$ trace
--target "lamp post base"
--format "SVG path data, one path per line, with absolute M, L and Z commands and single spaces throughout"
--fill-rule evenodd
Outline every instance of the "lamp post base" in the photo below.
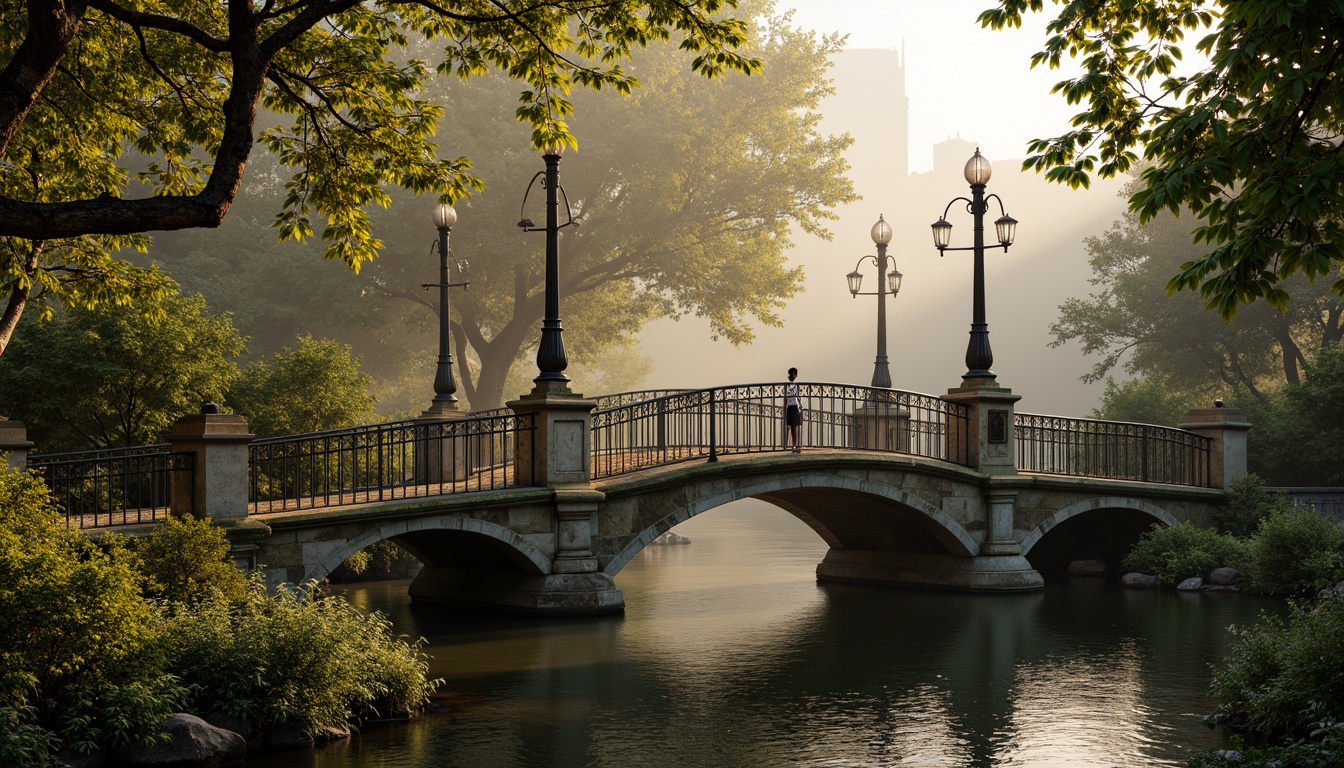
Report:
M 460 402 L 456 400 L 449 401 L 445 400 L 434 400 L 426 410 L 420 416 L 421 419 L 453 419 L 462 416 L 463 412 Z

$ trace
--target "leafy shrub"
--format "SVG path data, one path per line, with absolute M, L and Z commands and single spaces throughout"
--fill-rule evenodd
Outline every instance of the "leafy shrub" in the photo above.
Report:
M 1266 613 L 1254 628 L 1234 631 L 1237 637 L 1222 668 L 1215 668 L 1211 694 L 1220 702 L 1214 720 L 1240 722 L 1267 737 L 1280 741 L 1311 737 L 1314 722 L 1344 723 L 1344 599 L 1330 598 L 1311 605 L 1295 604 L 1287 625 L 1280 617 Z
M 1208 750 L 1190 761 L 1191 768 L 1303 768 L 1344 768 L 1344 722 L 1320 722 L 1308 737 L 1293 740 L 1285 745 L 1253 746 L 1235 750 Z
M 136 541 L 134 549 L 141 558 L 140 567 L 144 592 L 147 596 L 177 603 L 196 601 L 214 593 L 228 600 L 241 600 L 247 589 L 248 580 L 245 574 L 235 566 L 230 556 L 230 546 L 223 530 L 208 521 L 189 517 L 168 516 L 148 537 Z
M 1243 555 L 1244 545 L 1234 538 L 1209 529 L 1198 528 L 1188 523 L 1165 527 L 1157 525 L 1143 535 L 1121 564 L 1125 571 L 1136 571 L 1156 576 L 1162 584 L 1173 585 L 1191 577 L 1204 577 L 1216 568 L 1231 565 L 1239 561 Z
M 1295 595 L 1314 594 L 1324 588 L 1331 587 L 1344 578 L 1344 529 L 1337 522 L 1322 517 L 1310 508 L 1276 511 L 1263 521 L 1256 535 L 1249 543 L 1246 567 L 1250 590 L 1266 594 Z
M 1242 538 L 1252 537 L 1257 531 L 1261 522 L 1277 511 L 1289 511 L 1293 504 L 1286 496 L 1269 491 L 1261 478 L 1252 472 L 1235 481 L 1228 491 L 1226 506 L 1216 509 L 1213 514 L 1214 523 L 1219 531 Z
M 255 578 L 241 603 L 232 603 L 213 595 L 166 618 L 166 635 L 171 638 L 168 664 L 196 694 L 193 709 L 205 713 L 219 710 L 250 722 L 263 732 L 277 725 L 297 723 L 311 730 L 327 725 L 340 725 L 375 713 L 412 710 L 421 706 L 438 682 L 428 680 L 426 658 L 418 646 L 393 635 L 390 622 L 379 614 L 366 615 L 341 598 L 322 598 L 310 588 L 283 588 L 273 595 Z
M 163 675 L 152 607 L 142 599 L 132 558 L 119 538 L 107 537 L 98 545 L 63 524 L 39 477 L 0 466 L 0 764 L 8 766 L 48 765 L 52 751 L 62 745 L 86 753 L 130 743 L 153 741 L 178 692 L 174 679 Z

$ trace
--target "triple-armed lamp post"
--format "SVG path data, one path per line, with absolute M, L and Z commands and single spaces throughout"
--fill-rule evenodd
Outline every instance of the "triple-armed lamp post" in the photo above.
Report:
M 964 177 L 971 186 L 972 198 L 956 197 L 949 203 L 940 219 L 932 224 L 934 242 L 941 255 L 948 250 L 970 250 L 974 251 L 973 317 L 966 357 L 967 372 L 963 377 L 967 379 L 994 379 L 991 369 L 993 358 L 989 340 L 985 309 L 984 266 L 984 230 L 983 223 L 989 197 L 997 201 L 1002 215 L 995 221 L 996 235 L 1005 252 L 1014 240 L 1017 221 L 1005 213 L 1002 200 L 995 194 L 985 195 L 985 187 L 991 175 L 990 162 L 981 155 L 978 148 L 964 168 Z M 949 247 L 952 226 L 945 218 L 955 202 L 965 202 L 974 222 L 974 234 L 973 245 L 968 247 Z
M 892 272 L 887 272 L 888 262 L 887 249 L 892 237 L 891 228 L 881 214 L 869 233 L 877 247 L 877 256 L 867 255 L 860 258 L 853 271 L 847 275 L 848 286 L 853 297 L 860 295 L 877 295 L 877 350 L 871 386 L 875 388 L 890 388 L 892 384 L 889 370 L 886 343 L 886 315 L 885 304 L 887 292 L 894 297 L 900 290 L 902 276 L 892 261 Z M 858 270 L 863 261 L 871 261 L 876 265 L 878 272 L 878 290 L 874 292 L 860 292 L 863 276 Z
M 458 215 L 451 204 L 440 204 L 434 209 L 433 222 L 438 231 L 438 249 L 440 257 L 439 283 L 421 284 L 424 289 L 439 287 L 439 351 L 434 386 L 435 395 L 431 404 L 431 412 L 441 412 L 457 409 L 456 384 L 452 368 L 453 360 L 450 349 L 450 324 L 449 287 L 466 287 L 469 282 L 451 283 L 449 275 L 449 235 Z M 459 274 L 463 270 L 459 264 Z
M 540 342 L 536 358 L 539 374 L 533 381 L 540 387 L 556 384 L 564 388 L 571 379 L 563 373 L 567 366 L 567 359 L 562 336 L 563 329 L 559 314 L 558 259 L 558 231 L 570 225 L 579 226 L 574 220 L 564 190 L 559 184 L 558 166 L 561 158 L 561 149 L 552 147 L 542 155 L 547 168 L 535 174 L 525 194 L 518 224 L 525 231 L 546 231 L 545 295 L 545 313 Z M 544 227 L 536 227 L 532 220 L 523 215 L 528 195 L 539 177 L 546 192 L 546 223 Z M 557 193 L 565 199 L 567 223 L 558 224 L 558 204 Z

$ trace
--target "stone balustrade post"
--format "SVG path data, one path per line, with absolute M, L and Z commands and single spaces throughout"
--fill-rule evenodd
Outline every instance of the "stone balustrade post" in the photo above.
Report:
M 908 452 L 910 448 L 910 413 L 900 407 L 898 403 L 890 401 L 872 400 L 861 404 L 854 409 L 853 416 L 854 420 L 850 429 L 850 445 L 857 449 Z
M 517 432 L 515 463 L 520 483 L 530 479 L 534 485 L 548 487 L 588 487 L 591 480 L 590 454 L 591 438 L 591 413 L 597 402 L 567 391 L 549 391 L 538 386 L 537 390 L 507 404 L 517 416 L 532 415 L 532 430 L 521 429 Z
M 949 424 L 949 448 L 955 458 L 964 449 L 968 466 L 988 475 L 1016 475 L 1014 429 L 1014 404 L 1022 398 L 1009 389 L 998 386 L 996 380 L 991 378 L 966 378 L 960 388 L 950 389 L 942 400 L 969 405 L 969 422 L 965 430 L 957 429 L 954 424 Z
M 423 437 L 417 435 L 415 463 L 416 483 L 432 485 L 462 481 L 474 470 L 471 459 L 472 454 L 480 456 L 482 439 L 456 435 L 450 425 L 438 426 L 448 422 L 464 419 L 470 415 L 459 409 L 457 402 L 436 401 L 421 416 L 413 420 L 419 430 L 423 430 Z
M 1180 428 L 1212 439 L 1209 467 L 1209 487 L 1226 489 L 1247 473 L 1247 434 L 1252 426 L 1243 410 L 1223 407 L 1222 401 L 1215 401 L 1215 408 L 1191 410 Z
M 191 453 L 195 455 L 193 472 L 189 478 L 185 473 L 174 480 L 172 506 L 174 514 L 190 514 L 198 518 L 208 517 L 217 522 L 242 519 L 248 516 L 248 444 L 256 437 L 249 432 L 246 418 L 240 415 L 220 413 L 216 405 L 209 403 L 202 408 L 202 412 L 181 418 L 170 429 L 167 439 L 174 453 Z
M 249 432 L 246 418 L 240 415 L 220 413 L 217 404 L 205 403 L 201 413 L 180 418 L 170 429 L 167 439 L 173 452 L 194 454 L 192 473 L 174 473 L 171 506 L 173 514 L 207 518 L 226 530 L 235 563 L 243 570 L 254 570 L 259 540 L 270 533 L 269 527 L 259 522 L 248 521 L 249 469 L 248 445 L 256 437 Z
M 22 421 L 8 420 L 0 420 L 0 452 L 5 454 L 8 465 L 14 469 L 25 469 L 27 465 L 27 453 L 35 444 L 27 439 L 26 427 Z

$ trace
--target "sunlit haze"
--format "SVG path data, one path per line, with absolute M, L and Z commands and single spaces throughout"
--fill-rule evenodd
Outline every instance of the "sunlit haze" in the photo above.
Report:
M 656 361 L 649 386 L 697 386 L 777 380 L 789 366 L 799 366 L 803 380 L 867 384 L 872 376 L 876 344 L 876 298 L 849 296 L 844 280 L 861 256 L 875 252 L 868 231 L 881 213 L 895 228 L 889 252 L 905 278 L 899 295 L 888 306 L 888 352 L 894 388 L 937 394 L 960 384 L 971 314 L 971 255 L 962 251 L 939 258 L 928 228 L 953 198 L 969 193 L 960 168 L 976 146 L 994 163 L 988 191 L 998 193 L 1019 224 L 1017 243 L 1006 253 L 997 248 L 987 252 L 987 313 L 998 381 L 1024 397 L 1018 408 L 1027 412 L 1082 416 L 1098 404 L 1102 387 L 1078 381 L 1091 365 L 1075 345 L 1051 349 L 1049 327 L 1061 302 L 1090 292 L 1085 238 L 1103 233 L 1123 213 L 1122 180 L 1095 181 L 1090 191 L 1069 190 L 1019 170 L 1029 140 L 1063 132 L 1073 111 L 1049 90 L 1068 73 L 1030 67 L 1030 57 L 1044 42 L 1044 16 L 1029 17 L 1023 28 L 997 32 L 981 28 L 976 19 L 992 0 L 956 0 L 938 3 L 795 0 L 794 26 L 850 36 L 832 71 L 837 93 L 822 105 L 825 133 L 850 133 L 856 141 L 846 155 L 860 201 L 838 210 L 831 242 L 798 233 L 789 259 L 806 270 L 805 293 L 788 302 L 784 328 L 759 328 L 756 343 L 740 348 L 710 340 L 707 325 L 693 318 L 655 323 L 642 334 L 643 350 Z M 968 245 L 972 221 L 964 206 L 953 206 L 948 218 L 954 224 L 953 245 Z M 908 102 L 908 147 L 900 143 L 901 77 Z M 934 168 L 934 145 L 959 137 L 967 144 L 946 144 L 942 167 Z M 877 279 L 872 264 L 862 266 L 868 291 Z M 993 204 L 988 221 L 999 215 Z

